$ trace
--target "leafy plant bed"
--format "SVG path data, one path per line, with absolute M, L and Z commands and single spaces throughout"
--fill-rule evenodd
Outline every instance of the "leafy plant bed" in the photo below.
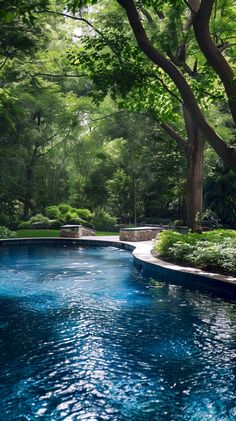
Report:
M 169 230 L 161 232 L 157 237 L 155 246 L 155 250 L 160 257 L 172 262 L 191 266 L 211 272 L 215 272 L 227 275 L 236 275 L 236 230 L 217 229 L 212 231 L 206 232 L 202 234 L 190 233 L 183 234 Z

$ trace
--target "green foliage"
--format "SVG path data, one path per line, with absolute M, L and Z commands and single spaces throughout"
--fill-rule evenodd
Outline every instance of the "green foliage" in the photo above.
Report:
M 181 6 L 182 6 L 183 2 L 182 0 L 138 0 L 138 4 L 141 5 L 149 7 L 160 8 L 161 10 L 163 6 L 167 3 L 171 6 L 177 8 Z
M 66 222 L 72 224 L 76 224 L 81 225 L 79 224 L 84 224 L 87 222 L 81 218 L 78 217 L 76 210 L 72 210 L 72 211 L 67 212 L 64 216 Z
M 236 274 L 236 231 L 232 230 L 220 229 L 198 234 L 194 233 L 182 234 L 172 231 L 164 231 L 158 235 L 155 247 L 161 257 L 164 257 L 176 262 L 187 264 L 203 269 L 226 274 Z
M 62 225 L 66 223 L 75 224 L 89 224 L 91 225 L 93 217 L 93 213 L 89 209 L 83 208 L 75 208 L 70 205 L 66 204 L 61 204 L 57 206 L 55 205 L 46 207 L 45 212 L 46 216 L 50 219 L 50 226 L 53 227 L 58 228 Z
M 76 211 L 79 217 L 83 220 L 88 221 L 88 222 L 92 220 L 93 216 L 92 212 L 88 209 L 84 208 L 80 208 L 76 209 Z
M 106 212 L 102 210 L 98 210 L 94 212 L 93 223 L 95 227 L 96 230 L 110 231 L 114 230 L 114 226 L 116 222 L 116 218 L 112 217 L 111 215 Z
M 46 216 L 50 219 L 55 220 L 59 220 L 62 216 L 61 212 L 58 206 L 49 206 L 47 207 L 46 207 L 44 211 L 45 211 Z
M 221 163 L 215 166 L 211 175 L 206 178 L 204 192 L 205 206 L 210 209 L 214 211 L 218 216 L 223 224 L 228 224 L 232 227 L 236 227 L 236 176 L 234 172 Z
M 69 10 L 70 10 L 75 14 L 80 9 L 84 7 L 87 7 L 96 4 L 98 0 L 67 0 L 66 4 Z
M 2 213 L 0 215 L 0 226 L 9 226 L 10 222 L 10 220 L 8 216 L 6 214 Z
M 20 230 L 23 230 L 32 228 L 32 225 L 30 221 L 21 221 L 18 226 L 19 231 Z
M 4 226 L 0 226 L 0 239 L 14 238 L 16 235 L 16 233 L 8 229 L 8 228 Z
M 41 214 L 38 214 L 30 218 L 30 222 L 32 226 L 35 223 L 40 223 L 46 227 L 49 227 L 50 225 L 50 220 L 46 217 Z
M 58 205 L 58 208 L 62 215 L 64 216 L 64 215 L 73 211 L 73 207 L 71 205 L 65 204 L 62 204 Z

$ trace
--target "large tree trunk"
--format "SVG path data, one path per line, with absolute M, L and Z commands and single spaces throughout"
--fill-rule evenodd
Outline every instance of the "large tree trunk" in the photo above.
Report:
M 187 161 L 187 217 L 188 225 L 194 232 L 201 232 L 201 219 L 203 203 L 203 171 L 204 149 L 204 141 L 201 133 L 198 129 L 187 111 L 183 108 L 184 117 L 187 134 L 187 140 L 183 139 L 173 128 L 165 123 L 162 123 L 161 126 L 168 135 L 177 142 L 179 146 L 183 151 Z
M 195 142 L 191 145 L 187 159 L 187 167 L 188 171 L 187 178 L 187 215 L 188 225 L 192 231 L 197 232 L 202 232 L 201 223 L 203 203 L 203 165 L 204 143 L 201 137 L 197 131 L 196 133 Z
M 188 148 L 186 152 L 187 164 L 187 215 L 188 225 L 192 231 L 197 232 L 202 232 L 201 222 L 203 203 L 203 173 L 204 151 L 204 142 L 203 138 L 201 134 L 193 122 L 189 114 L 184 110 L 184 115 L 186 127 L 188 135 Z

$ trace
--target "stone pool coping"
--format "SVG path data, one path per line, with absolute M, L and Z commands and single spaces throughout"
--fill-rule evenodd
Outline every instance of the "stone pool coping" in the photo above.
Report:
M 159 279 L 167 282 L 181 285 L 192 288 L 203 289 L 206 291 L 212 291 L 225 298 L 236 299 L 236 278 L 215 273 L 210 273 L 191 267 L 185 267 L 162 260 L 152 255 L 152 251 L 154 243 L 153 241 L 128 242 L 119 240 L 119 236 L 101 236 L 97 237 L 91 236 L 77 238 L 44 237 L 4 239 L 0 240 L 0 246 L 7 244 L 20 244 L 24 243 L 28 244 L 47 243 L 55 243 L 66 242 L 70 244 L 112 246 L 132 251 L 135 262 L 138 267 L 148 272 Z

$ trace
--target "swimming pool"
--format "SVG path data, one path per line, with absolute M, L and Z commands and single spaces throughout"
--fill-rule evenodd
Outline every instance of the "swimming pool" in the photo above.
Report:
M 0 248 L 0 349 L 1 355 L 0 386 L 1 420 L 109 420 L 232 420 L 236 418 L 236 308 L 235 304 L 169 283 L 160 282 L 142 274 L 134 265 L 130 252 L 112 247 L 82 247 L 67 245 L 11 245 Z

